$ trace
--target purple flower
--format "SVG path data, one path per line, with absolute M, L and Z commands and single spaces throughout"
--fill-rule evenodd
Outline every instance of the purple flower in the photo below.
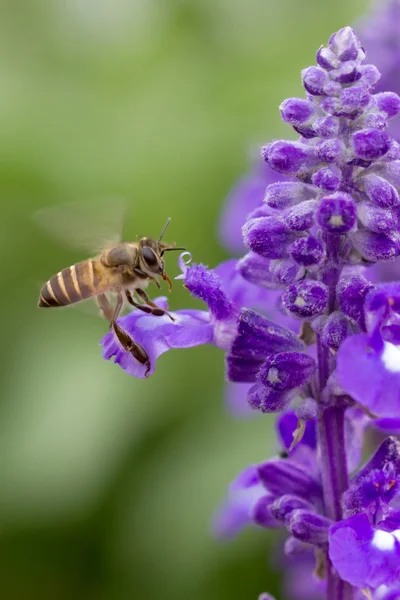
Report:
M 395 503 L 400 491 L 400 444 L 393 438 L 387 438 L 378 449 L 375 454 L 354 478 L 350 487 L 343 497 L 346 518 L 331 526 L 329 536 L 329 555 L 341 578 L 353 585 L 362 589 L 369 588 L 375 589 L 382 585 L 398 584 L 400 580 L 400 512 L 396 507 Z
M 268 171 L 257 170 L 229 204 L 222 221 L 225 242 L 238 249 L 239 221 L 247 255 L 210 269 L 201 264 L 185 265 L 181 256 L 182 279 L 187 290 L 206 305 L 203 310 L 179 310 L 163 317 L 147 316 L 137 309 L 118 321 L 120 327 L 133 337 L 148 354 L 152 373 L 158 356 L 167 350 L 212 343 L 224 351 L 230 401 L 242 413 L 244 400 L 259 412 L 278 412 L 277 429 L 280 451 L 276 457 L 248 467 L 234 481 L 214 523 L 218 534 L 229 537 L 248 524 L 288 531 L 285 552 L 293 557 L 306 548 L 314 550 L 317 574 L 326 579 L 323 585 L 330 600 L 359 599 L 355 588 L 372 591 L 375 600 L 392 598 L 400 584 L 400 444 L 392 437 L 386 439 L 365 466 L 350 478 L 362 459 L 364 432 L 376 415 L 376 427 L 385 432 L 400 431 L 400 283 L 381 284 L 367 279 L 367 267 L 395 260 L 400 254 L 400 144 L 388 134 L 389 121 L 400 114 L 400 97 L 394 92 L 376 90 L 381 75 L 375 66 L 365 63 L 365 51 L 354 31 L 347 26 L 331 36 L 326 47 L 318 49 L 315 65 L 301 71 L 305 97 L 285 99 L 280 106 L 281 116 L 300 135 L 296 141 L 275 140 L 260 151 Z M 143 377 L 144 370 L 110 333 L 103 339 L 103 352 L 129 373 Z M 279 175 L 271 182 L 271 169 Z M 157 301 L 166 308 L 165 298 Z

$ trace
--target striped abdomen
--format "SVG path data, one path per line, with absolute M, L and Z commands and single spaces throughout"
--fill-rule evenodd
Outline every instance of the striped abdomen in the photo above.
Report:
M 41 289 L 38 306 L 41 307 L 52 307 L 65 306 L 93 296 L 103 291 L 98 288 L 101 279 L 96 266 L 96 261 L 89 259 L 64 269 L 60 272 L 52 277 Z

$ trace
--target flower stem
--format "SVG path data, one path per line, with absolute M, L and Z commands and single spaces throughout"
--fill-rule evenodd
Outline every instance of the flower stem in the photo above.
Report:
M 326 516 L 335 521 L 342 519 L 341 496 L 348 486 L 348 479 L 344 435 L 344 422 L 345 406 L 321 406 L 318 421 L 318 436 L 325 511 Z M 333 568 L 327 553 L 326 558 L 327 590 L 327 600 L 353 600 L 353 590 L 352 586 L 341 580 Z
M 335 368 L 335 359 L 331 352 L 321 341 L 318 336 L 317 344 L 318 362 L 318 383 L 320 398 L 320 404 L 318 420 L 318 441 L 324 502 L 325 515 L 334 521 L 342 520 L 341 498 L 348 486 L 348 477 L 344 431 L 346 406 L 339 404 L 333 397 L 329 403 L 322 401 L 321 394 L 325 387 L 329 377 Z M 329 289 L 329 314 L 335 310 L 336 298 L 336 286 L 339 279 L 341 270 L 340 251 L 340 236 L 329 234 L 325 237 L 328 261 L 326 269 L 322 277 Z M 353 589 L 351 585 L 341 580 L 331 564 L 328 553 L 326 553 L 327 600 L 353 600 Z

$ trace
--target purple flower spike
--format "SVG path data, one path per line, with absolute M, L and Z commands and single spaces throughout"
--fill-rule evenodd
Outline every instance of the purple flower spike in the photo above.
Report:
M 342 234 L 351 231 L 355 226 L 357 218 L 356 205 L 352 197 L 347 194 L 338 192 L 335 194 L 322 198 L 318 211 L 317 221 L 323 229 L 331 233 L 335 233 Z
M 294 315 L 301 318 L 308 317 L 312 317 L 322 313 L 326 310 L 328 302 L 328 289 L 323 283 L 315 281 L 304 280 L 290 285 L 285 291 L 282 298 L 285 308 Z
M 229 260 L 214 269 L 184 262 L 185 253 L 179 259 L 184 286 L 195 298 L 205 303 L 203 310 L 184 310 L 168 313 L 166 299 L 157 299 L 158 311 L 140 290 L 131 289 L 144 304 L 117 322 L 127 337 L 108 334 L 103 341 L 104 358 L 113 358 L 128 373 L 141 377 L 153 372 L 157 358 L 167 350 L 211 343 L 224 351 L 230 403 L 238 415 L 254 409 L 262 413 L 282 413 L 276 418 L 277 457 L 244 470 L 232 485 L 215 521 L 217 534 L 229 537 L 246 525 L 286 529 L 290 536 L 284 550 L 298 572 L 291 574 L 296 587 L 286 595 L 310 600 L 322 591 L 329 600 L 361 599 L 361 590 L 376 600 L 395 600 L 400 584 L 400 443 L 393 436 L 384 440 L 371 458 L 360 468 L 365 430 L 372 427 L 389 435 L 400 432 L 400 283 L 374 284 L 365 278 L 371 273 L 375 283 L 384 270 L 372 264 L 392 261 L 400 256 L 400 139 L 394 139 L 388 134 L 389 121 L 400 114 L 400 89 L 374 91 L 381 77 L 376 66 L 365 64 L 366 53 L 356 33 L 348 26 L 331 35 L 327 47 L 318 49 L 317 64 L 301 71 L 306 97 L 285 99 L 280 106 L 281 117 L 299 135 L 296 141 L 277 140 L 262 147 L 262 161 L 231 196 L 221 223 L 224 242 L 236 249 L 247 248 L 248 252 L 241 260 Z M 138 242 L 140 265 L 123 265 L 124 273 L 160 282 L 165 275 L 161 260 L 163 252 L 174 248 L 143 238 Z M 152 243 L 161 261 L 152 267 L 139 252 L 145 244 Z M 118 340 L 130 338 L 139 345 L 138 358 L 149 358 L 144 365 L 123 347 Z M 400 0 L 385 0 L 399 9 L 390 21 L 400 22 Z M 386 281 L 395 280 L 397 271 L 387 267 Z M 304 560 L 308 560 L 306 587 L 302 588 Z M 393 50 L 399 33 L 385 37 Z M 310 572 L 325 579 L 315 587 Z M 264 593 L 259 600 L 272 600 Z M 238 242 L 239 224 L 243 237 Z

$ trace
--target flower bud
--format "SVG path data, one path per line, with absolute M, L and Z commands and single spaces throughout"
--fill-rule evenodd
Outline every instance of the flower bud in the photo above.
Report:
M 269 216 L 248 220 L 243 227 L 243 236 L 244 244 L 255 253 L 270 259 L 282 258 L 288 255 L 288 246 L 294 238 L 294 234 L 289 231 L 281 218 Z
M 379 110 L 385 112 L 388 118 L 392 118 L 400 114 L 400 99 L 399 95 L 393 92 L 384 92 L 373 95 Z
M 277 525 L 276 520 L 272 513 L 271 495 L 267 493 L 264 497 L 259 498 L 253 507 L 251 513 L 251 517 L 254 522 L 258 525 L 262 527 L 269 528 L 273 527 Z
M 374 262 L 381 260 L 388 260 L 396 258 L 400 254 L 398 245 L 387 235 L 380 233 L 376 233 L 364 230 L 360 230 L 352 235 L 352 241 L 354 246 L 367 261 Z
M 283 215 L 283 221 L 288 229 L 294 231 L 306 231 L 310 229 L 314 223 L 314 215 L 319 204 L 318 200 L 307 200 L 288 209 Z
M 347 26 L 332 34 L 328 42 L 328 49 L 342 62 L 358 59 L 361 61 L 365 57 L 365 53 L 363 52 L 361 44 L 354 30 L 351 27 Z
M 231 354 L 237 357 L 251 358 L 264 361 L 265 356 L 278 352 L 295 351 L 304 351 L 305 347 L 304 343 L 290 329 L 274 323 L 262 316 L 249 309 L 242 309 L 239 317 L 237 334 L 233 341 L 231 348 Z
M 255 410 L 258 410 L 264 413 L 271 413 L 280 412 L 286 408 L 292 397 L 291 394 L 286 391 L 280 391 L 256 382 L 256 384 L 251 387 L 248 393 L 248 402 L 251 408 Z
M 280 106 L 280 110 L 282 118 L 284 121 L 294 126 L 297 126 L 308 121 L 315 111 L 314 105 L 309 100 L 298 98 L 288 98 Z
M 324 246 L 322 242 L 311 235 L 306 237 L 295 240 L 289 248 L 290 255 L 299 265 L 308 266 L 315 265 L 321 262 L 324 256 L 325 252 Z
M 289 524 L 289 530 L 293 536 L 303 542 L 319 546 L 328 544 L 328 537 L 329 529 L 333 522 L 326 517 L 302 509 L 298 509 L 292 513 Z
M 375 65 L 368 64 L 366 65 L 360 65 L 359 69 L 361 73 L 361 80 L 368 85 L 369 88 L 371 89 L 378 83 L 381 78 L 381 74 Z
M 289 182 L 277 182 L 269 185 L 266 190 L 264 200 L 265 203 L 271 207 L 277 209 L 281 209 L 315 197 L 317 192 L 313 186 L 298 182 L 287 181 Z
M 360 275 L 354 275 L 352 276 L 345 276 L 340 279 L 336 289 L 337 297 L 341 311 L 346 315 L 358 323 L 363 314 L 365 299 L 368 293 L 374 287 L 367 279 Z
M 307 68 L 302 71 L 302 79 L 303 85 L 309 94 L 317 96 L 325 95 L 324 92 L 324 86 L 328 80 L 328 75 L 322 68 L 312 66 Z
M 276 141 L 262 148 L 262 158 L 268 163 L 271 168 L 280 173 L 292 174 L 295 175 L 300 173 L 303 169 L 316 163 L 316 158 L 314 154 L 313 148 L 305 144 L 299 142 L 281 141 Z
M 331 138 L 337 136 L 339 132 L 339 119 L 332 116 L 326 117 L 320 117 L 314 120 L 313 126 L 315 133 L 319 136 L 323 138 Z
M 291 285 L 286 289 L 282 296 L 282 300 L 286 310 L 295 315 L 302 318 L 307 317 L 312 317 L 322 313 L 326 310 L 328 302 L 328 290 L 327 286 L 320 282 L 311 280 L 302 280 Z
M 304 267 L 291 259 L 270 260 L 269 271 L 270 275 L 273 279 L 275 286 L 285 286 L 295 282 L 304 277 L 305 271 Z
M 275 500 L 275 502 L 271 506 L 271 512 L 275 519 L 282 521 L 286 521 L 290 519 L 291 515 L 294 511 L 299 509 L 312 510 L 312 505 L 305 499 L 297 496 L 286 494 Z
M 339 170 L 333 167 L 323 167 L 313 174 L 312 179 L 313 184 L 324 190 L 333 192 L 339 188 L 341 180 L 341 174 Z
M 275 284 L 269 270 L 270 261 L 264 257 L 252 252 L 248 252 L 243 258 L 238 261 L 237 266 L 239 272 L 246 281 L 267 289 L 275 289 Z
M 356 203 L 350 195 L 342 192 L 341 191 L 321 199 L 317 215 L 317 220 L 321 227 L 330 233 L 336 233 L 341 234 L 346 233 L 355 227 L 357 220 L 357 216 Z
M 335 310 L 328 318 L 320 332 L 320 337 L 323 344 L 333 350 L 337 351 L 340 345 L 350 332 L 349 322 L 341 312 Z
M 398 206 L 400 203 L 399 195 L 395 187 L 389 183 L 386 179 L 374 174 L 370 174 L 360 178 L 357 183 L 364 189 L 369 199 L 377 205 L 383 208 L 388 208 L 394 206 Z
M 365 85 L 361 84 L 354 86 L 342 89 L 340 96 L 340 99 L 342 106 L 345 111 L 350 113 L 353 111 L 360 112 L 361 108 L 367 105 L 370 100 L 370 96 L 367 89 Z
M 266 386 L 281 391 L 291 390 L 301 386 L 308 382 L 315 371 L 316 365 L 315 360 L 307 354 L 296 352 L 281 352 L 281 353 L 270 355 L 261 367 L 258 376 L 258 380 Z
M 315 151 L 317 155 L 322 162 L 331 163 L 338 162 L 341 158 L 344 152 L 344 148 L 342 143 L 338 138 L 328 139 L 319 141 L 315 146 Z
M 365 228 L 378 233 L 387 233 L 398 228 L 398 221 L 396 213 L 392 210 L 379 207 L 367 201 L 359 204 L 358 207 L 358 216 L 361 222 L 365 227 Z
M 369 161 L 378 159 L 385 155 L 388 151 L 390 147 L 390 137 L 386 132 L 375 129 L 364 129 L 353 134 L 353 139 L 352 137 L 354 151 L 356 156 Z
M 226 374 L 228 381 L 239 383 L 254 383 L 256 379 L 257 374 L 262 363 L 262 359 L 252 358 L 248 359 L 242 356 L 228 354 L 226 357 Z

